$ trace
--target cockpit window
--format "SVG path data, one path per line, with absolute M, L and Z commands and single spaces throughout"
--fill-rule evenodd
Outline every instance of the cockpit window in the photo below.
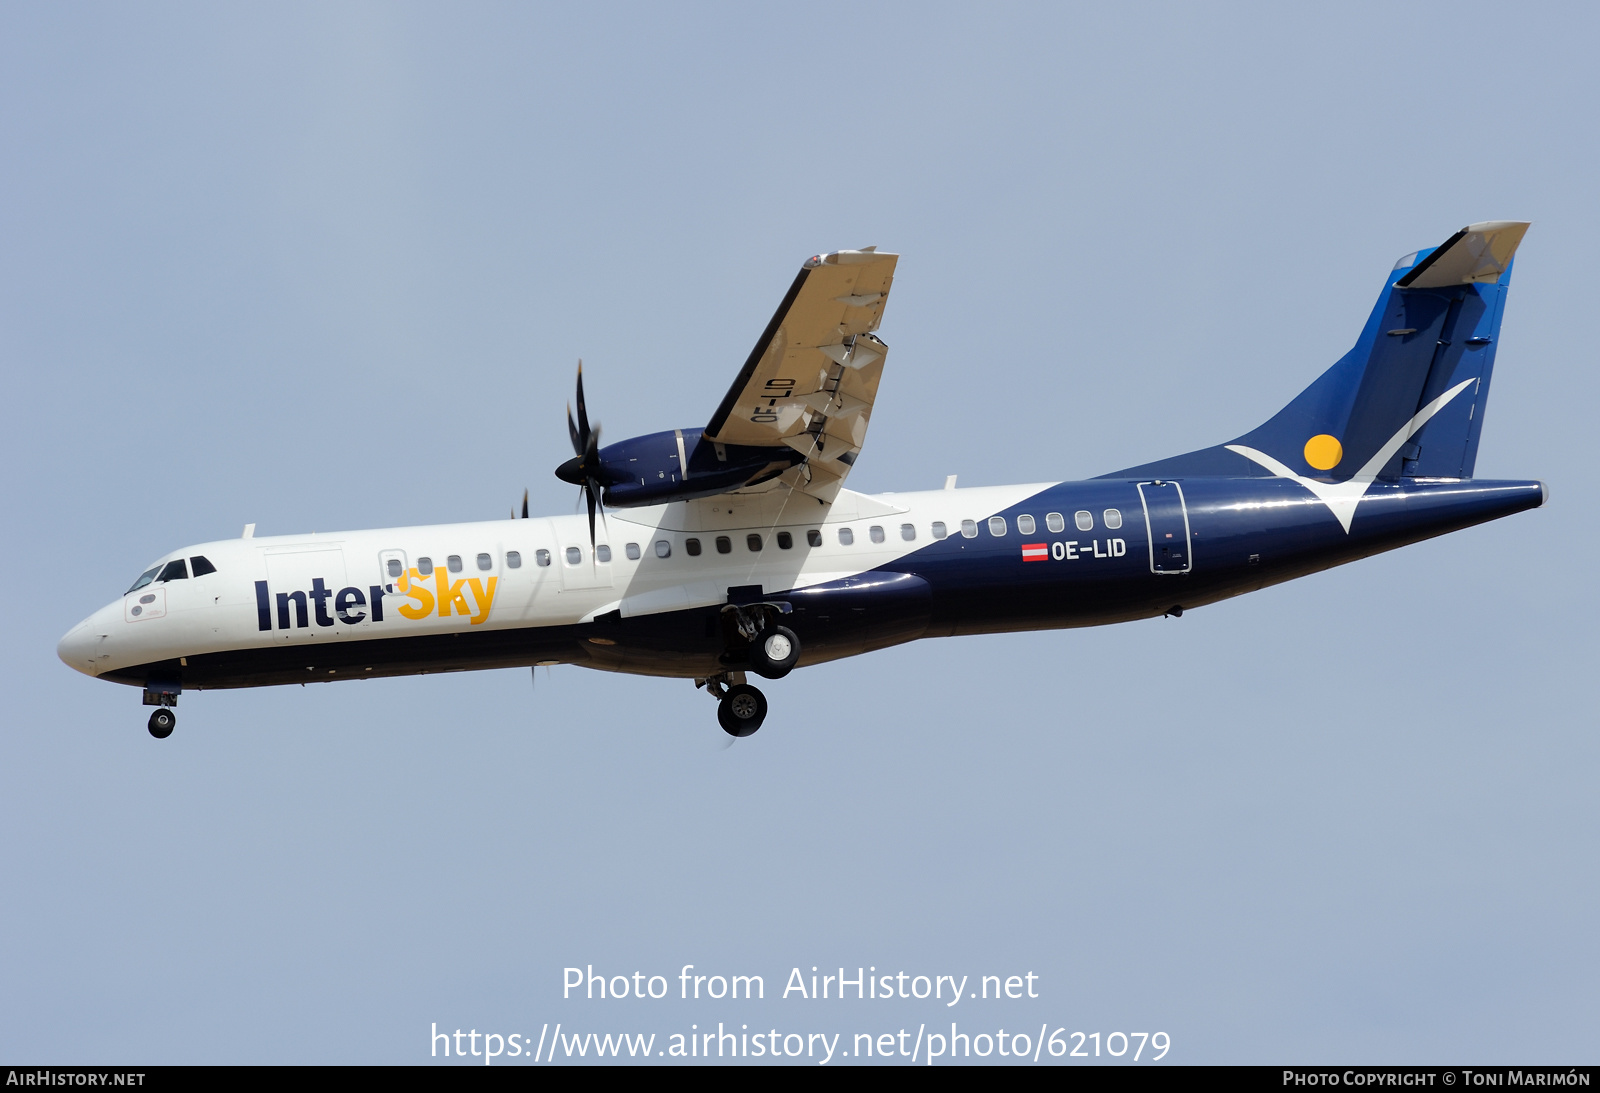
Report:
M 134 592 L 150 584 L 155 578 L 161 567 L 157 566 L 150 569 L 142 573 L 136 581 L 128 590 L 127 594 Z
M 216 572 L 216 567 L 203 556 L 196 556 L 189 559 L 192 576 L 197 577 Z
M 188 578 L 188 574 L 186 565 L 183 559 L 177 559 L 165 564 L 156 580 L 162 582 Z

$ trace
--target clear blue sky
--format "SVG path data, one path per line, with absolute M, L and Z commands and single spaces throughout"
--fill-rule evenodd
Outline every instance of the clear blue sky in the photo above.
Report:
M 1176 1062 L 1595 1062 L 1598 1019 L 1594 508 L 1597 17 L 1589 5 L 1166 6 L 9 5 L 0 10 L 0 362 L 7 387 L 0 534 L 14 570 L 0 647 L 7 708 L 0 737 L 0 1060 L 22 1062 L 423 1061 L 430 1025 L 537 1034 L 541 1025 L 666 1033 L 726 1021 L 798 1031 L 884 1032 L 952 1018 L 931 1003 L 850 1003 L 827 1010 L 772 998 L 793 966 L 967 975 L 1036 972 L 1041 997 L 953 1015 L 966 1026 L 1169 1032 Z M 184 696 L 176 736 L 152 742 L 136 692 L 76 676 L 55 659 L 55 640 L 167 549 L 219 537 L 502 517 L 529 487 L 535 512 L 572 512 L 574 491 L 554 479 L 576 357 L 607 438 L 704 423 L 803 259 L 868 243 L 904 255 L 881 333 L 894 349 L 854 487 L 871 491 L 1083 477 L 1231 438 L 1265 419 L 1351 345 L 1395 257 L 1481 219 L 1532 219 L 1508 304 L 1477 473 L 1549 482 L 1549 507 L 1185 615 L 1106 629 L 932 641 L 800 672 L 767 688 L 775 710 L 759 735 L 730 748 L 692 685 L 581 671 L 502 672 Z M 672 975 L 683 965 L 767 977 L 760 1005 L 562 1002 L 563 966 Z

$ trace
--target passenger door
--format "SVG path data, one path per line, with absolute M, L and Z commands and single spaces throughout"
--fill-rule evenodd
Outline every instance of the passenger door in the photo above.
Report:
M 1151 572 L 1166 575 L 1188 573 L 1192 567 L 1191 536 L 1184 497 L 1179 483 L 1173 481 L 1140 483 L 1138 487 L 1144 511 L 1149 547 Z

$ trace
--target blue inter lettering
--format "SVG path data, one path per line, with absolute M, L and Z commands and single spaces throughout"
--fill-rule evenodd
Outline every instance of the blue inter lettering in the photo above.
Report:
M 327 611 L 327 601 L 334 593 L 327 588 L 323 578 L 313 578 L 312 584 L 311 599 L 315 601 L 315 614 L 317 625 L 325 627 L 330 627 L 334 625 L 334 620 Z
M 354 609 L 365 605 L 365 598 L 362 591 L 355 587 L 348 587 L 339 591 L 335 600 L 335 613 L 341 622 L 352 625 L 363 621 L 366 617 L 365 612 Z
M 278 610 L 278 629 L 290 629 L 289 605 L 291 601 L 296 605 L 296 625 L 300 628 L 309 627 L 308 606 L 305 592 L 297 591 L 292 593 L 277 593 L 276 598 Z

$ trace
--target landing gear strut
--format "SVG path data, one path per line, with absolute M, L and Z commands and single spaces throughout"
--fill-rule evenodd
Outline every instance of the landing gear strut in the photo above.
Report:
M 717 720 L 726 733 L 737 738 L 750 736 L 760 728 L 768 711 L 768 702 L 760 690 L 743 682 L 744 673 L 725 673 L 696 681 L 697 686 L 704 686 L 709 694 L 719 699 Z
M 174 729 L 176 720 L 175 714 L 170 708 L 163 706 L 153 711 L 148 722 L 148 732 L 157 739 L 164 739 L 170 736 Z

